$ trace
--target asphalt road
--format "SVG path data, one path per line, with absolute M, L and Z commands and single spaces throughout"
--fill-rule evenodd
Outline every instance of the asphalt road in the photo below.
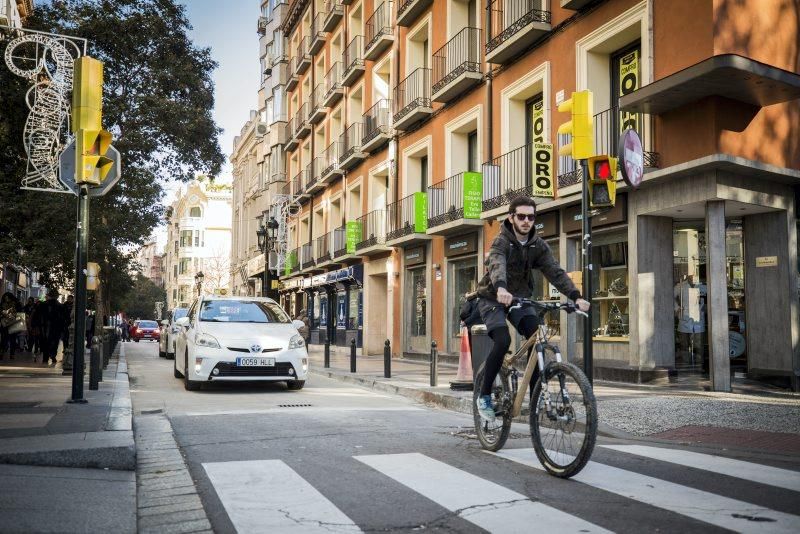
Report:
M 166 413 L 214 532 L 239 532 L 532 532 L 547 528 L 564 532 L 800 532 L 800 459 L 729 451 L 600 439 L 590 464 L 573 480 L 560 480 L 543 473 L 535 457 L 526 425 L 515 425 L 506 449 L 495 455 L 484 452 L 472 435 L 472 418 L 312 375 L 302 391 L 288 391 L 284 384 L 221 384 L 196 392 L 185 392 L 181 380 L 173 378 L 172 362 L 158 358 L 155 343 L 125 344 L 135 414 Z

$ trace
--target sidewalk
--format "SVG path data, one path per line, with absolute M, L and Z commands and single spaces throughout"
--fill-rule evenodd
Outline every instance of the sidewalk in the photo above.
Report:
M 31 354 L 18 352 L 13 360 L 6 358 L 0 361 L 0 487 L 15 489 L 7 492 L 0 502 L 0 532 L 58 531 L 109 531 L 132 532 L 136 530 L 136 454 L 131 422 L 131 403 L 125 359 L 117 350 L 103 373 L 103 380 L 96 391 L 89 390 L 88 377 L 89 352 L 87 350 L 84 394 L 87 404 L 67 404 L 71 394 L 71 374 L 63 375 L 61 361 L 53 367 L 34 362 Z
M 595 381 L 594 386 L 600 418 L 599 431 L 603 436 L 626 439 L 642 439 L 723 446 L 800 456 L 800 395 L 764 388 L 751 381 L 737 380 L 732 394 L 706 391 L 697 385 L 681 384 L 653 386 Z M 472 391 L 451 391 L 449 382 L 456 378 L 457 366 L 439 363 L 438 386 L 430 387 L 430 367 L 428 363 L 404 359 L 392 359 L 392 379 L 383 378 L 383 356 L 357 356 L 357 373 L 350 373 L 349 355 L 331 354 L 331 368 L 324 369 L 322 348 L 312 347 L 309 353 L 311 371 L 316 374 L 394 394 L 398 394 L 420 402 L 472 415 Z

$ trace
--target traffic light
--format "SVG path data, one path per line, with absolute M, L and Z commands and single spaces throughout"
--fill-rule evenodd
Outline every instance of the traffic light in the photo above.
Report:
M 103 63 L 86 55 L 75 60 L 73 84 L 72 117 L 72 129 L 76 137 L 76 170 L 75 183 L 80 184 L 101 185 L 107 176 L 113 165 L 113 160 L 106 155 L 111 143 L 111 134 L 103 130 L 101 125 L 102 119 Z
M 576 160 L 586 159 L 592 156 L 594 151 L 593 130 L 593 95 L 591 91 L 585 90 L 578 92 L 573 92 L 571 98 L 558 105 L 558 112 L 571 113 L 571 120 L 560 125 L 558 129 L 558 134 L 572 134 L 571 142 L 563 145 L 559 149 L 559 155 L 571 157 Z
M 589 180 L 588 186 L 589 196 L 589 203 L 591 208 L 608 207 L 615 206 L 616 188 L 617 158 L 607 156 L 607 154 L 588 158 Z
M 99 277 L 100 267 L 98 263 L 92 262 L 88 262 L 86 269 L 86 290 L 96 290 L 99 285 Z

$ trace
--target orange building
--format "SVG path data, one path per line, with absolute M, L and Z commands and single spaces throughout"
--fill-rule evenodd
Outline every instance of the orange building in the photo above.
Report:
M 568 119 L 555 109 L 577 89 L 594 92 L 595 153 L 616 155 L 620 133 L 633 127 L 643 140 L 645 175 L 641 188 L 632 191 L 619 181 L 617 207 L 593 217 L 593 317 L 595 373 L 600 378 L 647 382 L 675 373 L 710 374 L 715 389 L 728 389 L 734 372 L 796 380 L 800 369 L 800 327 L 796 195 L 800 177 L 800 48 L 798 41 L 799 4 L 791 0 L 603 0 L 359 0 L 295 0 L 283 9 L 278 35 L 281 54 L 270 56 L 271 76 L 281 76 L 283 136 L 272 141 L 285 159 L 279 175 L 287 180 L 270 185 L 274 198 L 290 199 L 293 209 L 282 211 L 287 232 L 280 277 L 283 302 L 293 313 L 308 308 L 312 324 L 312 349 L 326 339 L 345 349 L 355 339 L 361 354 L 379 354 L 389 338 L 394 356 L 425 357 L 433 340 L 445 357 L 459 354 L 459 302 L 483 274 L 483 260 L 514 196 L 538 194 L 537 229 L 569 272 L 581 270 L 580 210 L 581 170 L 572 159 L 555 156 L 547 167 L 534 166 L 534 158 L 551 143 L 558 153 L 558 125 Z M 577 319 L 564 315 L 551 321 L 563 350 L 573 362 L 581 359 L 581 332 Z M 536 299 L 560 297 L 541 276 L 537 281 Z

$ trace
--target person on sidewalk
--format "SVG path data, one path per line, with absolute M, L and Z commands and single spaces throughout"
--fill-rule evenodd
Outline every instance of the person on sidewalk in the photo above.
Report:
M 15 296 L 9 292 L 5 292 L 0 300 L 0 359 L 4 358 L 4 353 L 8 352 L 10 359 L 13 361 L 18 341 L 18 333 L 9 331 L 11 327 L 18 321 L 17 314 L 22 311 L 22 307 Z
M 86 344 L 86 348 L 91 348 L 91 340 L 94 335 L 95 329 L 95 323 L 96 317 L 95 312 L 88 310 L 86 312 L 85 335 Z
M 535 333 L 538 326 L 538 318 L 535 311 L 530 307 L 512 310 L 509 314 L 507 308 L 514 298 L 530 298 L 535 288 L 531 270 L 539 269 L 547 280 L 571 300 L 584 312 L 589 310 L 591 304 L 582 298 L 580 292 L 554 257 L 547 243 L 535 233 L 534 223 L 536 208 L 533 198 L 522 196 L 511 201 L 507 219 L 502 223 L 499 235 L 494 240 L 485 263 L 486 273 L 478 285 L 478 308 L 482 319 L 493 342 L 493 347 L 486 360 L 483 384 L 475 384 L 481 389 L 476 401 L 478 411 L 481 418 L 490 421 L 496 419 L 491 396 L 492 386 L 511 342 L 507 321 L 511 322 L 519 333 L 527 338 Z M 531 383 L 535 383 L 535 374 Z
M 47 295 L 47 300 L 42 304 L 41 309 L 43 356 L 43 364 L 47 365 L 51 359 L 55 365 L 59 341 L 60 341 L 63 335 L 64 325 L 64 316 L 63 305 L 57 301 L 58 291 L 52 288 Z

